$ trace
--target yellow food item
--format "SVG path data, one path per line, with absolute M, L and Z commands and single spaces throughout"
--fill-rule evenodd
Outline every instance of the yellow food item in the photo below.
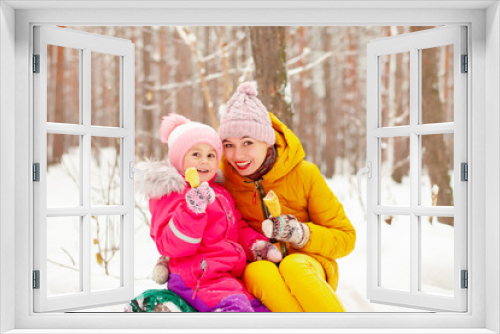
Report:
M 194 188 L 198 187 L 200 184 L 200 180 L 199 175 L 196 169 L 192 167 L 189 167 L 185 172 L 185 177 L 186 181 L 188 181 L 191 187 Z
M 281 215 L 281 209 L 278 197 L 274 192 L 272 189 L 264 198 L 263 200 L 268 209 L 270 213 L 273 217 L 277 217 Z

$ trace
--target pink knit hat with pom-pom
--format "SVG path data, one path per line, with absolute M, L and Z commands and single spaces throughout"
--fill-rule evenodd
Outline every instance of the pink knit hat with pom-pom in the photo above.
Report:
M 254 85 L 249 82 L 245 82 L 240 85 L 235 93 L 226 105 L 226 111 L 221 118 L 219 130 L 219 134 L 222 140 L 233 137 L 248 137 L 265 142 L 270 145 L 275 145 L 275 135 L 269 115 L 266 108 L 257 97 L 257 91 Z
M 172 113 L 163 117 L 160 129 L 160 137 L 162 142 L 168 144 L 168 156 L 172 165 L 183 175 L 185 171 L 183 170 L 184 158 L 187 152 L 194 146 L 201 143 L 207 143 L 215 149 L 217 155 L 217 159 L 220 161 L 222 154 L 222 145 L 220 137 L 212 127 L 198 122 L 193 122 L 181 115 Z

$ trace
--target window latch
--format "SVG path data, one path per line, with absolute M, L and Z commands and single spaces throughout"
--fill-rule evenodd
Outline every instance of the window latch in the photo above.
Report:
M 143 171 L 134 167 L 134 162 L 132 161 L 130 162 L 129 163 L 129 177 L 132 179 L 134 179 L 134 173 L 139 173 L 140 177 L 140 194 L 144 193 L 143 192 L 144 184 L 144 175 Z
M 361 175 L 365 173 L 367 173 L 367 175 L 369 179 L 372 177 L 372 172 L 371 163 L 369 160 L 367 163 L 367 167 L 361 168 L 357 173 L 357 183 L 359 194 L 363 193 L 361 192 L 361 188 L 360 185 L 361 183 Z

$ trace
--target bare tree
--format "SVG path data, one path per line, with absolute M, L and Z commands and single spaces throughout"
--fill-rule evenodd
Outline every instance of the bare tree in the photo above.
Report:
M 280 26 L 270 26 L 268 27 L 256 26 L 249 27 L 252 52 L 255 65 L 255 79 L 258 85 L 258 89 L 260 93 L 259 97 L 264 105 L 289 127 L 292 128 L 292 111 L 290 103 L 285 96 L 288 83 L 288 79 L 286 65 L 286 40 L 285 42 L 286 27 Z

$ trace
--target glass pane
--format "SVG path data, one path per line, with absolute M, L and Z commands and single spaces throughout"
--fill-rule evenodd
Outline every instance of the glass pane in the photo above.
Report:
M 453 296 L 454 280 L 454 236 L 453 217 L 437 217 L 421 216 L 420 221 L 421 262 L 421 291 L 436 294 Z
M 56 207 L 79 206 L 80 202 L 80 150 L 79 148 L 80 136 L 73 135 L 51 134 L 47 134 L 47 207 Z
M 81 292 L 80 277 L 80 237 L 81 217 L 49 217 L 47 221 L 47 296 L 52 296 L 66 294 Z
M 120 160 L 120 138 L 92 137 L 91 142 L 91 152 L 92 156 L 91 171 L 91 202 L 93 206 L 106 205 L 121 205 L 121 196 L 120 169 L 121 165 Z
M 380 216 L 380 235 L 381 257 L 380 261 L 381 265 L 380 285 L 385 288 L 408 291 L 410 290 L 410 216 Z
M 409 125 L 410 101 L 410 87 L 409 83 L 410 63 L 410 52 L 380 56 L 380 78 L 381 88 L 380 97 L 381 113 L 380 118 L 382 127 L 394 126 Z
M 121 241 L 121 216 L 92 216 L 92 229 L 91 233 L 92 241 L 92 247 L 91 284 L 92 291 L 116 288 L 121 286 L 121 255 L 120 251 Z
M 120 127 L 120 74 L 121 70 L 120 65 L 120 57 L 103 53 L 91 52 L 91 59 L 92 68 L 91 73 L 91 81 L 92 89 L 91 94 L 92 98 L 91 107 L 91 125 L 105 126 Z
M 79 124 L 80 120 L 79 112 L 80 100 L 80 88 L 79 84 L 80 72 L 80 50 L 71 48 L 49 45 L 47 47 L 47 122 Z
M 421 50 L 421 71 L 422 75 L 421 82 L 421 120 L 422 124 L 431 123 L 454 122 L 453 104 L 454 100 L 454 90 L 453 45 L 424 49 Z
M 422 153 L 421 197 L 420 202 L 422 206 L 453 206 L 453 193 L 454 171 L 453 158 L 454 134 L 439 134 L 437 135 L 426 135 L 421 137 Z
M 410 206 L 410 183 L 409 176 L 410 154 L 410 142 L 409 137 L 391 137 L 389 138 L 381 138 L 381 166 L 380 185 L 381 197 L 380 201 L 381 205 L 391 205 Z

